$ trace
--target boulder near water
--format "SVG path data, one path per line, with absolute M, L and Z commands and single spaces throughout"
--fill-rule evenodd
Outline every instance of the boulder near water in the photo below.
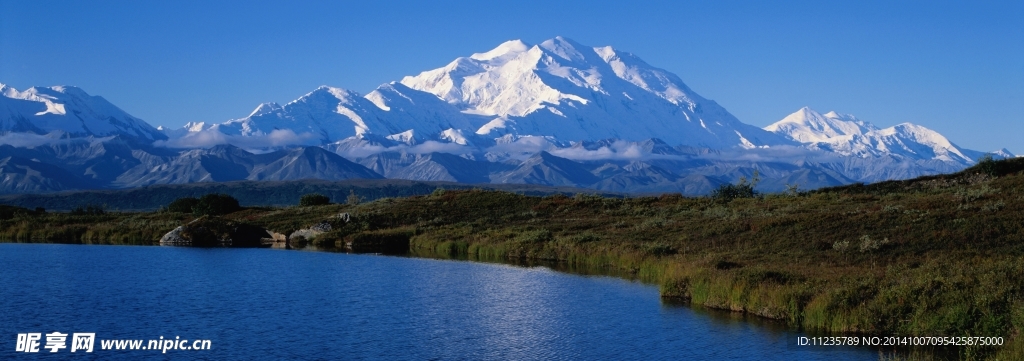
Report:
M 192 221 L 185 225 L 177 227 L 166 234 L 160 240 L 160 245 L 171 246 L 216 247 L 259 247 L 264 244 L 263 240 L 267 238 L 273 239 L 274 235 L 269 232 L 264 228 L 248 224 L 222 219 L 224 218 L 203 216 Z

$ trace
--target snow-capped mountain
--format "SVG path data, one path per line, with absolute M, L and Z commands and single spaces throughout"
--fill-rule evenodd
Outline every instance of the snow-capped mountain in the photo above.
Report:
M 385 84 L 365 95 L 324 85 L 286 104 L 262 103 L 246 116 L 219 123 L 190 123 L 180 129 L 155 129 L 104 100 L 73 87 L 32 88 L 23 92 L 0 85 L 0 193 L 32 193 L 94 188 L 122 188 L 161 184 L 240 180 L 385 178 L 472 183 L 523 183 L 579 187 L 620 192 L 679 192 L 690 195 L 706 194 L 720 185 L 760 173 L 762 191 L 781 191 L 793 183 L 805 189 L 861 182 L 872 182 L 959 171 L 971 165 L 985 153 L 961 148 L 933 130 L 907 123 L 883 129 L 849 115 L 832 112 L 821 114 L 806 107 L 763 129 L 742 123 L 718 104 L 695 93 L 673 73 L 651 66 L 632 54 L 607 47 L 589 47 L 559 36 L 533 46 L 514 39 L 491 50 L 456 59 L 446 66 Z M 1016 157 L 1007 149 L 987 153 L 997 158 Z
M 121 136 L 147 143 L 167 138 L 164 134 L 140 119 L 129 115 L 100 96 L 91 96 L 79 88 L 71 86 L 35 87 L 22 91 L 0 83 L 0 133 L 29 133 L 41 135 L 50 134 L 60 137 L 89 137 Z
M 951 142 L 941 134 L 925 127 L 909 123 L 904 123 L 886 128 L 879 128 L 870 123 L 858 119 L 852 115 L 833 112 L 821 114 L 805 106 L 781 120 L 764 128 L 765 130 L 776 133 L 803 144 L 810 149 L 824 150 L 846 156 L 867 157 L 895 156 L 913 160 L 935 160 L 965 165 L 973 164 L 982 153 L 962 148 Z
M 286 131 L 301 138 L 311 138 L 313 144 L 325 144 L 369 133 L 388 137 L 397 141 L 411 143 L 440 139 L 462 144 L 468 143 L 461 135 L 461 129 L 471 128 L 468 119 L 455 108 L 432 95 L 410 89 L 399 83 L 383 84 L 365 96 L 344 89 L 322 86 L 283 106 L 275 103 L 265 103 L 260 105 L 246 117 L 218 124 L 190 123 L 184 127 L 190 132 L 217 131 L 230 136 L 270 136 L 278 132 Z
M 609 139 L 636 141 L 658 138 L 670 144 L 715 148 L 749 148 L 792 143 L 788 139 L 741 122 L 718 104 L 693 92 L 676 75 L 649 65 L 634 55 L 607 47 L 589 47 L 560 36 L 532 46 L 518 40 L 506 42 L 491 51 L 458 58 L 449 65 L 383 85 L 365 96 L 339 88 L 321 87 L 283 106 L 272 103 L 262 104 L 246 117 L 217 124 L 189 124 L 184 128 L 192 133 L 215 131 L 228 136 L 261 137 L 290 135 L 309 144 L 326 144 L 371 134 L 407 144 L 416 144 L 431 140 L 448 143 L 484 146 L 512 137 L 541 136 L 565 143 Z
M 519 40 L 508 41 L 489 51 L 458 58 L 446 66 L 402 79 L 401 83 L 411 88 L 431 93 L 466 113 L 481 116 L 486 122 L 471 132 L 492 138 L 507 134 L 548 136 L 567 141 L 596 140 L 611 138 L 632 141 L 659 138 L 673 145 L 682 144 L 715 148 L 740 147 L 786 144 L 786 140 L 741 122 L 716 103 L 702 97 L 687 87 L 676 75 L 649 65 L 635 55 L 608 47 L 589 47 L 561 36 L 531 46 Z
M 1001 149 L 994 151 L 993 151 L 988 154 L 991 154 L 994 158 L 1001 159 L 1006 159 L 1018 157 L 1024 157 L 1024 155 L 1016 155 L 1011 152 L 1007 149 L 1005 148 L 1001 148 Z

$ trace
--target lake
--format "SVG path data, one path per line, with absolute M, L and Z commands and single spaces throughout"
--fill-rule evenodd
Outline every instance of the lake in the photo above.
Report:
M 0 263 L 4 268 L 0 282 L 0 358 L 134 359 L 143 358 L 194 359 L 496 359 L 500 360 L 677 359 L 878 360 L 878 351 L 866 348 L 832 348 L 809 351 L 794 345 L 800 334 L 768 321 L 752 321 L 732 314 L 663 303 L 655 286 L 611 277 L 571 275 L 546 268 L 385 256 L 258 249 L 209 249 L 135 246 L 96 246 L 41 244 L 0 244 Z M 101 339 L 168 340 L 210 340 L 209 350 L 102 350 Z M 69 352 L 71 345 L 52 354 L 45 347 L 47 332 L 95 333 L 94 353 Z M 15 353 L 18 333 L 43 333 L 38 354 Z

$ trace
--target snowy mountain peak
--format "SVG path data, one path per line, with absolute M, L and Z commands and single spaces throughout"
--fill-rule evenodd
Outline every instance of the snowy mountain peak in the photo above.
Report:
M 283 141 L 298 142 L 305 145 L 318 144 L 323 145 L 335 143 L 345 139 L 370 135 L 411 145 L 430 140 L 442 140 L 455 139 L 464 144 L 469 144 L 469 140 L 453 136 L 459 132 L 444 132 L 453 129 L 472 129 L 470 121 L 456 108 L 432 94 L 412 89 L 400 83 L 392 82 L 379 87 L 365 96 L 353 91 L 327 86 L 322 86 L 282 106 L 274 103 L 263 103 L 247 116 L 218 124 L 191 123 L 185 126 L 192 145 L 202 141 L 206 144 L 230 141 L 229 137 L 258 137 L 266 140 L 241 141 L 246 144 L 257 144 L 262 141 L 273 145 Z
M 561 58 L 572 62 L 589 63 L 593 63 L 591 58 L 595 56 L 595 49 L 578 43 L 570 39 L 560 36 L 556 36 L 555 38 L 547 40 L 537 45 L 548 52 Z
M 32 90 L 35 90 L 40 93 L 51 93 L 47 90 L 51 90 L 59 93 L 66 94 L 78 98 L 83 98 L 92 97 L 80 88 L 75 86 L 59 85 L 48 88 L 32 88 Z
M 268 103 L 263 103 L 258 106 L 252 113 L 250 113 L 249 117 L 261 115 L 281 110 L 282 108 L 280 105 L 274 102 L 266 102 Z
M 636 141 L 657 137 L 675 145 L 682 144 L 720 148 L 790 144 L 786 139 L 742 123 L 717 104 L 694 93 L 674 74 L 651 66 L 634 55 L 607 47 L 590 47 L 561 36 L 531 46 L 519 40 L 508 41 L 489 51 L 459 58 L 443 67 L 403 78 L 400 83 L 412 89 L 432 94 L 463 112 L 484 121 L 474 123 L 477 128 L 463 129 L 465 133 L 494 138 L 510 134 L 518 136 L 548 136 L 567 141 L 592 140 L 613 138 Z
M 858 136 L 879 129 L 872 124 L 858 120 L 853 115 L 841 115 L 834 111 L 824 114 L 819 113 L 806 106 L 778 121 L 764 128 L 765 130 L 786 136 L 801 143 L 827 142 L 833 138 Z
M 330 102 L 336 101 L 349 102 L 354 98 L 361 98 L 361 95 L 357 92 L 325 85 L 321 85 L 313 91 L 290 103 L 298 102 L 307 99 L 318 99 Z
M 0 88 L 0 132 L 25 132 L 39 134 L 62 132 L 71 137 L 103 136 L 118 135 L 145 142 L 166 139 L 165 135 L 142 120 L 130 115 L 99 96 L 91 96 L 80 88 L 71 86 L 35 87 L 22 91 L 3 84 Z
M 898 141 L 905 151 L 909 151 L 917 155 L 926 158 L 935 159 L 950 162 L 957 162 L 972 163 L 976 160 L 967 155 L 968 151 L 960 148 L 954 144 L 938 132 L 922 126 L 910 123 L 902 123 L 895 126 L 876 131 L 876 133 L 888 136 L 895 141 Z
M 200 132 L 210 130 L 216 131 L 229 135 L 256 136 L 272 138 L 284 136 L 286 131 L 288 136 L 298 139 L 316 139 L 322 144 L 367 132 L 370 126 L 364 118 L 375 119 L 378 107 L 356 92 L 324 85 L 282 106 L 275 103 L 263 103 L 246 117 L 212 125 L 194 124 L 190 127 L 189 132 Z
M 476 53 L 470 56 L 470 59 L 485 61 L 507 56 L 508 55 L 515 55 L 529 50 L 530 46 L 521 40 L 510 40 L 503 43 L 491 50 L 483 53 Z
M 647 91 L 652 92 L 676 105 L 683 106 L 693 109 L 698 101 L 705 101 L 699 97 L 693 98 L 695 94 L 677 76 L 662 69 L 653 67 L 631 53 L 616 51 L 611 46 L 594 49 L 612 69 L 617 76 Z
M 842 114 L 835 111 L 831 111 L 822 115 L 829 118 L 855 122 L 861 122 L 857 117 L 852 114 Z
M 1002 148 L 1000 149 L 989 153 L 996 157 L 1002 159 L 1008 159 L 1018 157 L 1018 156 L 1011 152 L 1006 148 Z
M 386 111 L 390 111 L 392 104 L 400 99 L 402 102 L 406 102 L 410 105 L 415 106 L 417 102 L 417 98 L 414 93 L 415 91 L 400 83 L 396 82 L 391 82 L 382 85 L 364 97 L 375 104 L 379 108 Z
M 804 144 L 809 148 L 833 151 L 842 155 L 850 155 L 862 157 L 890 155 L 920 160 L 937 160 L 967 165 L 973 163 L 972 151 L 960 148 L 939 133 L 925 127 L 909 123 L 903 123 L 892 127 L 881 129 L 852 115 L 833 112 L 821 114 L 805 106 L 781 120 L 764 128 L 764 129 Z

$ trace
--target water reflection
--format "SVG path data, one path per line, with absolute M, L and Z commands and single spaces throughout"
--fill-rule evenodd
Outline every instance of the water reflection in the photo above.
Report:
M 878 355 L 870 350 L 834 350 L 827 352 L 798 352 L 785 347 L 792 334 L 757 322 L 662 302 L 655 287 L 619 278 L 569 275 L 546 268 L 468 262 L 314 252 L 288 252 L 264 249 L 195 249 L 191 248 L 0 244 L 0 262 L 8 268 L 0 283 L 0 335 L 27 332 L 96 332 L 99 339 L 174 336 L 212 339 L 214 349 L 204 353 L 176 352 L 168 356 L 177 359 L 515 359 L 519 360 L 620 359 L 743 359 L 876 360 Z M 152 354 L 100 351 L 90 358 L 138 359 Z M 14 358 L 14 337 L 0 338 L 0 358 Z
M 957 348 L 927 347 L 836 347 L 820 348 L 798 347 L 797 338 L 801 336 L 864 336 L 857 334 L 838 334 L 822 332 L 804 332 L 792 329 L 785 321 L 765 318 L 741 312 L 709 308 L 687 302 L 679 299 L 659 297 L 663 313 L 669 315 L 685 315 L 689 317 L 695 315 L 715 325 L 711 328 L 699 332 L 711 332 L 713 338 L 734 339 L 748 333 L 755 333 L 762 338 L 761 344 L 770 345 L 765 352 L 782 349 L 808 358 L 807 354 L 825 357 L 832 353 L 850 352 L 860 354 L 873 354 L 872 359 L 878 359 L 882 356 L 907 355 L 912 353 L 933 360 L 955 360 L 960 359 Z M 533 270 L 542 269 L 586 277 L 610 277 L 638 283 L 642 283 L 636 273 L 616 268 L 572 265 L 563 262 L 525 259 L 506 259 L 502 258 L 484 259 L 441 255 L 420 249 L 404 256 L 431 259 L 468 261 L 504 265 Z M 683 324 L 673 324 L 666 332 L 685 330 L 689 333 L 698 332 L 687 328 L 693 327 L 692 323 L 687 322 Z M 714 352 L 708 355 L 720 357 L 722 353 Z

